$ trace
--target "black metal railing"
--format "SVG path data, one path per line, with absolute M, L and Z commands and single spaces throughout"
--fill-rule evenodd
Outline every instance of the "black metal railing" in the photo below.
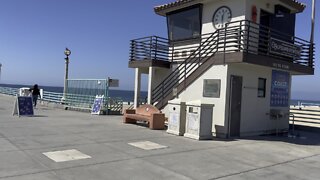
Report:
M 196 41 L 191 41 L 194 43 L 185 45 L 183 42 L 179 41 L 179 43 L 171 42 L 169 40 L 155 36 L 132 40 L 130 58 L 131 61 L 144 60 L 158 60 L 176 62 L 181 61 L 175 69 L 157 86 L 153 89 L 152 96 L 152 103 L 159 102 L 159 101 L 170 94 L 173 90 L 176 87 L 182 83 L 199 67 L 217 53 L 223 53 L 225 58 L 226 53 L 240 52 L 265 56 L 279 59 L 284 61 L 309 67 L 314 67 L 314 45 L 307 41 L 300 38 L 294 37 L 272 29 L 268 27 L 257 24 L 250 21 L 243 20 L 229 23 L 223 29 L 219 29 L 213 33 L 208 34 L 204 34 Z
M 229 41 L 228 38 L 226 40 L 222 39 L 220 40 L 226 42 L 219 42 L 223 47 L 219 48 L 218 52 L 229 52 L 242 51 L 247 53 L 263 55 L 306 66 L 310 67 L 314 67 L 314 45 L 307 41 L 297 37 L 291 36 L 270 28 L 250 21 L 243 20 L 234 22 L 228 23 L 224 29 L 220 29 L 220 31 L 224 30 L 227 34 L 233 32 L 232 37 L 237 41 Z M 200 45 L 204 41 L 214 33 L 201 35 L 200 39 L 196 39 L 188 43 L 190 40 L 175 42 L 171 42 L 167 39 L 156 36 L 152 36 L 133 40 L 131 41 L 130 56 L 130 61 L 147 60 L 174 61 L 183 61 L 189 57 Z M 278 46 L 280 42 L 282 46 Z
M 138 39 L 132 40 L 131 39 L 130 61 L 145 60 L 153 60 L 168 61 L 169 59 L 169 48 L 170 50 L 169 42 L 167 39 L 155 36 L 152 36 L 148 37 Z
M 219 44 L 221 36 L 220 35 L 221 32 L 220 29 L 205 39 L 203 39 L 203 41 L 197 49 L 193 51 L 189 57 L 182 63 L 181 63 L 162 81 L 158 86 L 153 89 L 152 96 L 152 103 L 158 102 L 163 99 L 171 93 L 172 91 L 178 84 L 185 83 L 185 81 L 189 76 L 192 72 L 193 72 L 218 51 L 219 47 Z

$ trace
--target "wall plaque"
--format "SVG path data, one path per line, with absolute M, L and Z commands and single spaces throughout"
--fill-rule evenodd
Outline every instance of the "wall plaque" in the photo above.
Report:
M 220 98 L 220 92 L 221 80 L 219 79 L 204 79 L 203 92 L 203 97 Z

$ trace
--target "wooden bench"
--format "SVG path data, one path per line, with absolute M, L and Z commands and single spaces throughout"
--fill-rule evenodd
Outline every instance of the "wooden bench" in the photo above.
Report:
M 162 113 L 155 107 L 151 105 L 142 105 L 136 109 L 130 110 L 129 109 L 125 110 L 125 112 L 123 118 L 123 122 L 126 123 L 136 123 L 136 121 L 143 121 L 148 122 L 149 126 L 150 129 L 159 130 L 161 130 L 165 128 L 164 124 L 165 120 L 165 115 Z

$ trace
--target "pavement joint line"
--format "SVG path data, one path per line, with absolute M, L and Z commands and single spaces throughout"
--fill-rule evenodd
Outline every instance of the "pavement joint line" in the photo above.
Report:
M 38 174 L 43 173 L 52 172 L 52 171 L 56 173 L 58 171 L 70 169 L 85 167 L 89 166 L 93 166 L 107 164 L 112 163 L 125 161 L 130 160 L 139 159 L 141 158 L 134 157 L 133 158 L 129 158 L 116 160 L 100 162 L 96 163 L 86 164 L 78 165 L 70 167 L 58 168 L 54 168 L 46 170 L 38 171 L 30 173 L 19 174 L 15 175 L 5 176 L 0 177 L 0 179 L 4 179 L 7 178 L 23 176 L 28 175 Z
M 210 179 L 208 180 L 215 180 L 238 175 L 251 172 L 259 170 L 268 168 L 277 166 L 286 164 L 302 160 L 314 157 L 319 156 L 320 154 L 313 154 L 313 155 L 302 157 L 290 160 L 277 163 L 266 166 L 255 168 L 243 171 L 237 173 L 233 173 L 228 175 L 218 177 Z
M 225 147 L 229 147 L 229 145 L 227 146 L 223 146 L 215 147 L 205 148 L 190 150 L 175 152 L 161 154 L 157 154 L 144 156 L 134 156 L 133 158 L 129 158 L 116 160 L 100 162 L 97 163 L 85 164 L 69 167 L 61 168 L 55 168 L 49 169 L 51 168 L 42 163 L 38 160 L 33 158 L 30 153 L 23 151 L 25 150 L 20 150 L 23 152 L 35 162 L 37 162 L 44 166 L 44 167 L 48 168 L 48 170 L 38 171 L 30 173 L 21 174 L 9 176 L 6 176 L 0 177 L 0 179 L 8 178 L 13 177 L 17 177 L 21 176 L 37 174 L 49 172 L 53 172 L 52 171 L 56 173 L 56 171 L 71 169 L 85 167 L 89 166 L 93 166 L 107 164 L 112 163 L 125 161 L 129 160 L 140 159 L 148 162 L 155 165 L 162 167 L 160 165 L 152 163 L 145 158 L 151 157 L 162 156 L 172 154 L 177 154 L 181 153 L 205 150 L 221 148 Z M 241 145 L 253 144 L 256 144 L 263 143 L 265 142 L 259 142 L 255 143 L 246 143 Z M 132 156 L 132 154 L 124 152 L 120 150 L 121 152 Z M 179 173 L 178 174 L 186 177 L 188 177 L 184 175 Z M 177 173 L 173 171 L 168 169 L 168 170 L 175 173 Z M 112 147 L 111 147 L 113 149 L 117 149 Z M 164 168 L 166 169 L 168 168 L 163 167 Z
M 1 152 L 8 152 L 25 151 L 38 150 L 45 149 L 49 149 L 54 148 L 52 149 L 61 148 L 72 146 L 82 146 L 86 145 L 101 144 L 107 144 L 124 142 L 124 143 L 128 141 L 124 140 L 120 140 L 110 141 L 98 141 L 91 139 L 86 139 L 93 142 L 91 143 L 87 143 L 73 144 L 57 146 L 49 147 L 30 148 L 25 148 L 27 149 L 22 148 L 18 148 L 14 143 L 9 141 L 9 140 L 4 137 L 1 139 L 5 139 L 7 140 L 15 146 L 19 150 L 14 150 L 0 151 Z M 147 138 L 150 139 L 164 139 L 168 137 L 155 137 L 153 138 Z M 132 139 L 133 141 L 137 140 L 141 140 L 141 138 L 137 139 Z M 81 137 L 86 138 L 85 136 L 81 136 L 80 134 Z M 145 140 L 147 140 L 146 138 Z

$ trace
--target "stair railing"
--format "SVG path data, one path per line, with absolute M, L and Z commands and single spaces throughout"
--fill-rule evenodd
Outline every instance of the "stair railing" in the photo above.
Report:
M 174 87 L 175 87 L 181 83 L 186 82 L 185 80 L 189 77 L 189 75 L 193 72 L 203 63 L 215 54 L 218 49 L 219 45 L 219 41 L 220 31 L 222 30 L 217 30 L 216 32 L 211 34 L 208 38 L 204 38 L 197 49 L 191 53 L 191 55 L 182 63 L 177 66 L 158 86 L 154 88 L 152 97 L 153 97 L 152 101 L 153 103 L 158 102 L 165 97 L 171 93 Z M 186 85 L 184 85 L 184 88 L 186 88 Z

